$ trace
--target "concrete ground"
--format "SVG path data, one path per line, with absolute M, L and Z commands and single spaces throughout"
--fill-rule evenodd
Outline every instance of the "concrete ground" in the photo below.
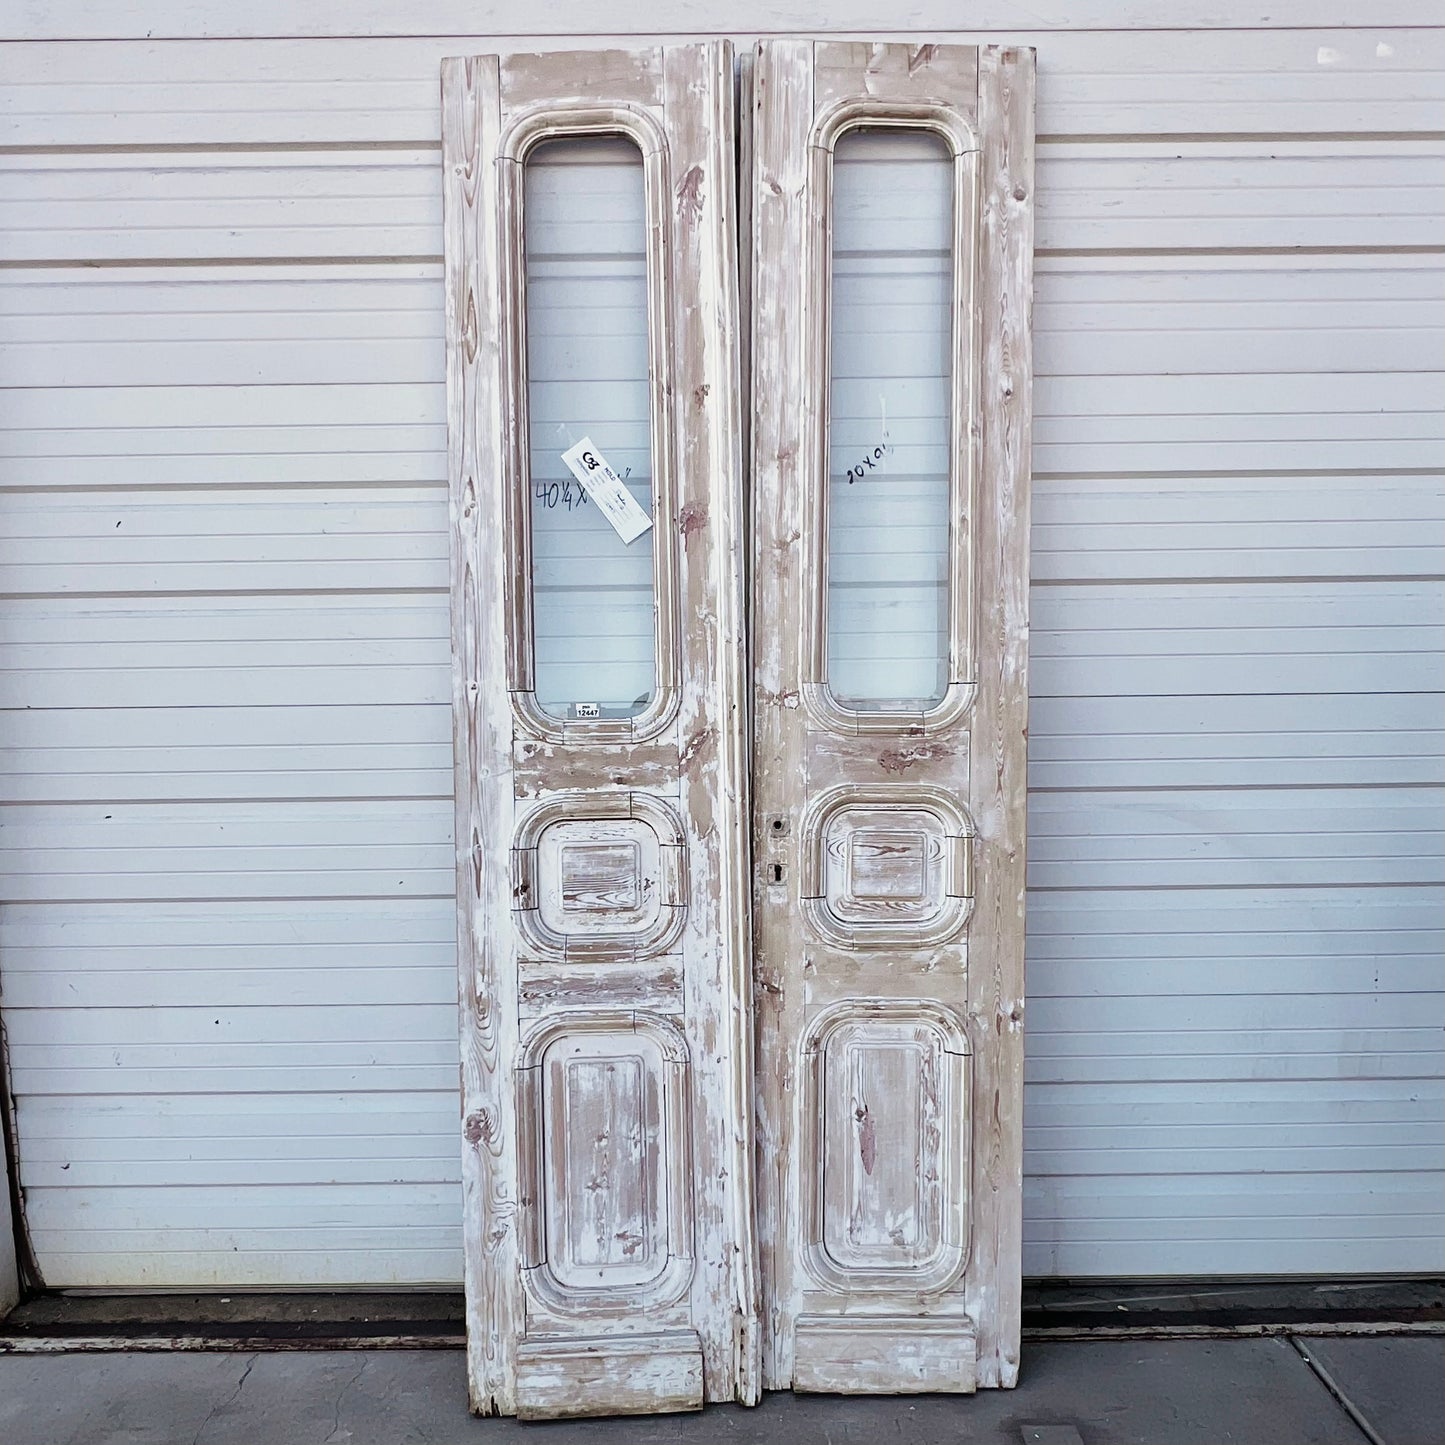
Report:
M 963 1397 L 861 1398 L 771 1395 L 758 1408 L 716 1407 L 690 1415 L 540 1425 L 471 1418 L 466 1412 L 464 1357 L 455 1349 L 308 1350 L 287 1352 L 15 1354 L 0 1356 L 0 1445 L 441 1445 L 478 1445 L 525 1440 L 528 1445 L 750 1445 L 759 1442 L 811 1445 L 1267 1445 L 1440 1445 L 1445 1439 L 1445 1335 L 1026 1341 L 1020 1388 Z

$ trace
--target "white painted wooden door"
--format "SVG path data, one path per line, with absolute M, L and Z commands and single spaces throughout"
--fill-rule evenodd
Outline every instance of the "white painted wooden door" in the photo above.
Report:
M 463 1051 L 464 1227 L 472 1408 L 534 1417 L 692 1409 L 706 1400 L 756 1400 L 759 1384 L 751 1181 L 751 1051 L 747 964 L 749 914 L 741 577 L 733 66 L 729 45 L 709 45 L 448 61 L 443 69 L 458 867 Z
M 759 1206 L 767 1387 L 856 1392 L 959 1390 L 1014 1383 L 1018 1369 L 1023 941 L 1033 56 L 1031 51 L 791 41 L 762 43 L 755 62 L 753 424 L 755 970 L 759 1049 Z

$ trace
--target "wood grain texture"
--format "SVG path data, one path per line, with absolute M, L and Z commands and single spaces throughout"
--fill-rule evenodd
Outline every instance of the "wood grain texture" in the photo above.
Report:
M 1015 1382 L 1018 1342 L 1024 756 L 1027 639 L 1028 319 L 1032 234 L 1032 52 L 792 41 L 761 44 L 755 65 L 753 441 L 755 728 L 754 793 L 760 1248 L 764 1274 L 765 1376 L 769 1388 L 966 1390 Z M 943 138 L 952 157 L 954 326 L 942 388 L 953 397 L 936 446 L 948 459 L 950 538 L 946 688 L 939 702 L 858 711 L 829 691 L 824 606 L 829 559 L 831 144 L 856 126 L 926 128 Z M 937 1182 L 909 1191 L 894 1175 Z
M 575 1418 L 595 1413 L 590 1403 L 602 1397 L 609 1401 L 611 1415 L 630 1415 L 702 1409 L 705 1389 L 698 1337 L 684 1331 L 629 1335 L 609 1342 L 592 1342 L 582 1345 L 551 1341 L 523 1344 L 519 1350 L 518 1383 L 518 1416 L 533 1420 Z
M 470 1402 L 477 1414 L 515 1411 L 515 1342 L 523 1324 L 515 1233 L 516 1171 L 511 1066 L 517 1043 L 515 949 L 487 920 L 508 917 L 513 802 L 510 786 L 497 786 L 497 761 L 511 754 L 511 714 L 494 681 L 505 641 L 500 608 L 490 604 L 486 573 L 491 539 L 502 532 L 500 429 L 494 425 L 500 364 L 498 329 L 488 322 L 498 313 L 496 143 L 502 117 L 496 58 L 447 61 L 442 69 L 448 362 L 448 458 L 451 534 L 451 633 L 457 866 L 459 999 L 461 1019 L 464 1249 Z
M 463 1013 L 469 1371 L 473 1409 L 535 1417 L 695 1408 L 704 1400 L 756 1399 L 759 1379 L 750 1177 L 752 1159 L 742 541 L 732 52 L 726 43 L 583 54 L 513 55 L 447 63 L 444 76 L 456 744 Z M 529 392 L 522 170 L 534 144 L 581 135 L 631 139 L 643 156 L 652 482 L 654 606 L 658 687 L 637 717 L 562 718 L 543 711 L 533 693 Z M 640 1328 L 669 1332 L 655 1352 L 627 1341 Z
M 1034 53 L 1028 49 L 983 51 L 979 79 L 982 213 L 979 300 L 981 330 L 982 466 L 978 496 L 978 690 L 974 715 L 968 800 L 978 834 L 978 874 L 968 986 L 968 1017 L 975 1052 L 973 1177 L 975 1254 L 966 1289 L 970 1313 L 978 1323 L 978 1384 L 1011 1387 L 1017 1382 L 1021 1299 L 1021 1208 L 1028 645 L 1031 393 L 1031 331 L 1034 175 Z
M 746 530 L 741 449 L 734 73 L 732 45 L 719 43 L 667 50 L 663 90 L 676 137 L 674 241 L 680 302 L 677 308 L 680 506 L 675 522 L 681 558 L 683 700 L 678 722 L 680 803 L 696 837 L 700 876 L 693 881 L 685 945 L 691 965 L 683 978 L 700 1096 L 709 1102 L 693 1116 L 693 1145 L 702 1225 L 694 1290 L 694 1317 L 703 1348 L 708 1398 L 756 1403 L 760 1389 L 753 1167 L 748 791 L 745 580 Z
M 529 1030 L 517 1067 L 520 1187 L 523 1210 L 523 1260 L 529 1301 L 564 1325 L 588 1316 L 587 1334 L 619 1325 L 686 1323 L 685 1315 L 675 1308 L 693 1280 L 694 1226 L 689 1160 L 688 1047 L 680 1029 L 665 1016 L 615 1006 L 580 1012 L 557 1010 Z
M 862 1318 L 804 1317 L 798 1321 L 794 1388 L 799 1391 L 850 1394 L 971 1393 L 976 1387 L 975 1340 L 971 1329 L 949 1320 L 926 1321 L 913 1317 L 870 1319 Z
M 802 738 L 787 717 L 800 706 L 801 633 L 783 620 L 801 616 L 802 495 L 798 403 L 802 375 L 803 304 L 794 269 L 778 261 L 798 254 L 806 226 L 807 134 L 814 110 L 812 43 L 782 41 L 758 46 L 754 63 L 752 331 L 752 583 L 754 614 L 752 660 L 754 672 L 753 831 L 756 840 L 753 962 L 757 1044 L 758 1224 L 764 1324 L 763 1376 L 766 1389 L 788 1388 L 793 1378 L 795 1252 L 799 1236 L 796 1126 L 791 1104 L 796 1080 L 794 1048 L 803 1026 L 803 1007 L 789 970 L 790 938 L 773 939 L 772 911 L 786 907 L 789 872 L 796 872 L 795 818 L 786 801 L 790 782 L 801 775 Z
M 820 1011 L 812 1020 L 802 1047 L 800 1154 L 817 1161 L 827 1188 L 807 1191 L 801 1205 L 805 1259 L 812 1279 L 833 1294 L 850 1295 L 865 1313 L 889 1308 L 892 1293 L 937 1295 L 956 1283 L 966 1264 L 968 1244 L 969 1057 L 962 1027 L 955 1014 L 932 1003 L 846 999 Z

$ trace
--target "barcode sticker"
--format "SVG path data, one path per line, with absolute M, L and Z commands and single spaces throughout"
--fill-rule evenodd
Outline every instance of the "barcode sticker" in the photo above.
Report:
M 562 454 L 565 463 L 623 541 L 629 544 L 653 526 L 652 521 L 626 488 L 619 476 L 589 439 L 585 437 Z

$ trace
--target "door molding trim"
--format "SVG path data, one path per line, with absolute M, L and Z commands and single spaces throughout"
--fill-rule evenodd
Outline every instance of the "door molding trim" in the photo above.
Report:
M 802 430 L 803 529 L 806 562 L 818 586 L 803 588 L 801 622 L 803 630 L 801 700 L 815 726 L 845 735 L 896 733 L 901 724 L 930 734 L 956 725 L 975 697 L 973 586 L 975 536 L 969 522 L 975 514 L 979 456 L 978 317 L 975 304 L 979 202 L 977 164 L 980 147 L 971 115 L 945 100 L 909 97 L 884 81 L 878 94 L 845 95 L 821 109 L 808 135 L 805 236 L 799 272 L 804 288 L 802 382 L 811 393 L 810 423 Z M 942 697 L 931 706 L 911 709 L 854 707 L 836 696 L 828 681 L 827 640 L 832 352 L 833 164 L 836 145 L 847 133 L 866 127 L 930 133 L 944 140 L 952 165 L 952 296 L 950 356 L 949 519 L 946 686 Z
M 536 702 L 533 608 L 533 561 L 528 380 L 524 171 L 529 153 L 544 142 L 589 137 L 622 137 L 635 144 L 643 161 L 649 372 L 654 377 L 672 377 L 674 356 L 672 178 L 666 133 L 647 109 L 630 104 L 597 105 L 572 102 L 527 110 L 509 123 L 497 142 L 498 200 L 502 215 L 499 302 L 503 342 L 501 380 L 506 474 L 503 523 L 508 554 L 519 561 L 503 572 L 511 701 L 523 731 L 539 741 L 638 741 L 656 737 L 668 727 L 679 705 L 678 544 L 671 528 L 652 528 L 655 680 L 652 698 L 637 717 L 580 720 L 549 714 Z M 655 516 L 672 516 L 675 509 L 676 439 L 673 388 L 655 385 L 650 390 L 652 503 Z

